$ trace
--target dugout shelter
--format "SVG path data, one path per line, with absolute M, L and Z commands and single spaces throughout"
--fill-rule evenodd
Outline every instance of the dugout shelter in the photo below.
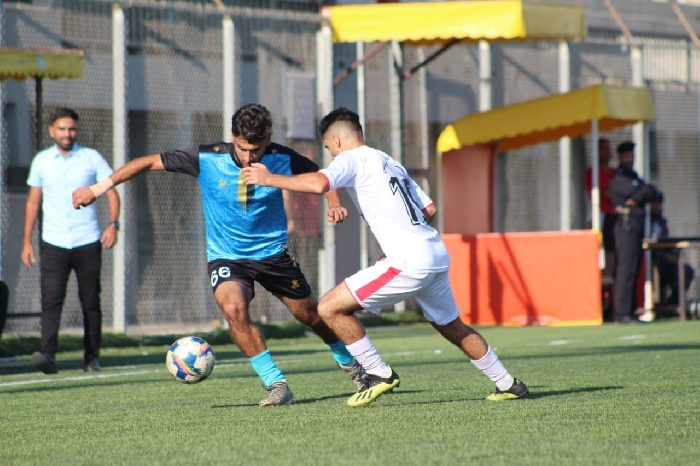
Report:
M 521 233 L 496 233 L 494 226 L 494 197 L 498 195 L 493 166 L 498 153 L 569 137 L 578 137 L 590 134 L 592 141 L 597 141 L 599 131 L 609 131 L 622 126 L 652 121 L 656 118 L 652 92 L 644 87 L 597 85 L 561 94 L 523 102 L 466 116 L 448 125 L 439 136 L 437 144 L 437 165 L 439 169 L 438 198 L 440 229 L 452 257 L 451 280 L 464 321 L 477 324 L 527 325 L 588 325 L 602 323 L 599 219 L 598 163 L 597 144 L 593 144 L 592 230 Z M 647 161 L 647 153 L 637 155 Z

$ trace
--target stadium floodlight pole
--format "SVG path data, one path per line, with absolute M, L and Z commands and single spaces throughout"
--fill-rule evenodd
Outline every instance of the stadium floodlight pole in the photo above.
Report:
M 124 12 L 120 4 L 114 2 L 112 13 L 112 45 L 113 87 L 113 166 L 120 167 L 126 163 L 126 153 L 127 137 L 126 133 L 127 117 L 126 86 L 126 33 Z M 113 246 L 113 328 L 115 332 L 126 332 L 127 323 L 126 312 L 126 280 L 125 265 L 126 243 L 130 229 L 126 214 L 121 222 L 122 239 Z M 126 205 L 125 188 L 123 184 L 114 188 L 122 200 L 122 205 Z

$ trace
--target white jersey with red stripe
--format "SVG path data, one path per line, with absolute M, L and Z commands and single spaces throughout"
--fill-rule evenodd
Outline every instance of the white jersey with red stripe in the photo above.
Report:
M 450 260 L 446 248 L 437 231 L 426 222 L 422 209 L 432 204 L 432 200 L 425 193 L 409 176 L 402 165 L 385 153 L 367 146 L 362 146 L 338 154 L 328 167 L 319 171 L 327 178 L 331 189 L 345 188 L 382 248 L 384 253 L 395 267 L 405 270 L 432 272 L 445 271 L 449 269 Z

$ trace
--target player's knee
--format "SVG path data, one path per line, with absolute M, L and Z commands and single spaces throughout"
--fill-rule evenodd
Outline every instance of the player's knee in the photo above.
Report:
M 327 319 L 333 316 L 334 312 L 332 307 L 329 304 L 327 300 L 322 299 L 319 303 L 318 306 L 318 313 L 322 319 L 326 320 Z
M 250 319 L 248 315 L 247 310 L 243 307 L 239 306 L 235 304 L 224 304 L 221 309 L 224 316 L 231 327 L 239 328 L 250 324 Z

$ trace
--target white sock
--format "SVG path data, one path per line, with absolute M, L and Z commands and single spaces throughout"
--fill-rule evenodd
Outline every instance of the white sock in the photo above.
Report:
M 513 385 L 514 379 L 505 368 L 489 345 L 489 347 L 486 355 L 480 359 L 471 361 L 477 368 L 493 382 L 495 383 L 498 390 L 503 391 L 508 390 Z
M 358 363 L 362 365 L 366 373 L 377 375 L 381 377 L 389 377 L 391 372 L 380 356 L 367 335 L 365 335 L 361 340 L 346 346 L 351 355 L 356 359 Z

